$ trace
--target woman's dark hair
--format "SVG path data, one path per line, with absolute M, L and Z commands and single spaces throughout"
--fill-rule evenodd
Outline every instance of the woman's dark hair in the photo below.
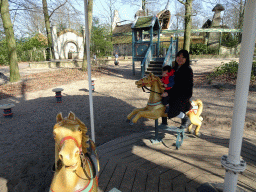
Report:
M 186 61 L 184 65 L 189 66 L 190 65 L 190 61 L 189 54 L 187 50 L 180 50 L 177 54 L 175 58 L 175 63 L 174 68 L 176 69 L 178 67 L 178 63 L 176 61 L 176 57 L 180 56 L 180 54 L 183 54 L 183 57 L 187 58 L 186 59 Z

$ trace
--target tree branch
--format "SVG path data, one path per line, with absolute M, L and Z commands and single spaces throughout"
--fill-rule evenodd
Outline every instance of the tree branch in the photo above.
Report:
M 178 0 L 178 2 L 179 2 L 184 5 L 185 5 L 185 2 L 181 0 Z
M 55 11 L 66 4 L 68 0 L 67 0 L 62 4 L 60 5 L 52 11 L 53 12 L 49 15 L 49 19 Z
M 10 11 L 14 11 L 23 10 L 33 10 L 33 8 L 22 8 L 24 9 L 20 8 L 21 9 L 16 8 L 18 9 L 10 9 Z

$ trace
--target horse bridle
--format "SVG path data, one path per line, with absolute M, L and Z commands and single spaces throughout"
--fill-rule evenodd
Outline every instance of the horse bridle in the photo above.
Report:
M 143 89 L 149 90 L 147 91 L 153 92 L 159 94 L 163 94 L 158 92 L 153 91 L 145 86 L 149 83 L 144 83 L 143 80 L 143 78 L 139 80 L 143 81 L 142 82 L 142 87 L 141 87 L 144 93 L 146 91 Z M 152 80 L 151 78 L 151 82 L 156 81 L 158 80 Z
M 70 140 L 70 139 L 74 141 L 77 147 L 78 147 L 81 155 L 82 151 L 82 143 L 79 147 L 78 141 L 73 137 L 71 136 L 67 136 L 65 137 L 61 140 L 59 144 L 57 144 L 59 148 L 59 152 L 62 146 L 66 140 Z
M 78 141 L 73 137 L 71 136 L 67 136 L 65 137 L 61 140 L 59 144 L 57 144 L 59 148 L 59 151 L 66 140 L 70 140 L 70 139 L 74 141 L 76 145 L 79 149 L 80 155 L 79 153 L 81 160 L 82 164 L 82 168 L 84 163 L 85 165 L 87 161 L 87 158 L 86 158 L 84 153 L 82 151 L 82 143 L 79 147 Z M 84 172 L 88 178 L 93 179 L 96 175 L 96 173 L 93 173 L 92 169 L 91 171 L 91 167 L 90 170 L 93 174 L 93 176 L 90 178 L 89 176 L 85 171 L 84 169 Z M 86 180 L 88 180 L 81 177 L 75 172 L 78 177 L 82 179 Z M 91 163 L 89 162 L 88 162 L 89 164 Z

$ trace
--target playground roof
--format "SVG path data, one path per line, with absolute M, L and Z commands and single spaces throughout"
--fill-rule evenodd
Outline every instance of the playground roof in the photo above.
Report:
M 158 18 L 155 16 L 147 16 L 145 17 L 138 17 L 136 21 L 135 22 L 134 26 L 131 27 L 134 28 L 148 28 L 153 26 L 153 27 L 158 29 L 161 28 L 160 25 Z
M 132 32 L 131 25 L 133 24 L 131 23 L 123 25 L 117 25 L 113 31 L 112 33 L 114 34 L 118 34 L 123 33 Z

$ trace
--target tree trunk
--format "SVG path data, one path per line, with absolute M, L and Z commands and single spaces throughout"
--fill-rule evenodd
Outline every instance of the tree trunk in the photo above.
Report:
M 47 34 L 48 43 L 47 54 L 46 53 L 47 57 L 46 55 L 47 59 L 45 60 L 51 60 L 51 56 L 52 44 L 52 38 L 50 26 L 50 18 L 48 12 L 47 0 L 42 0 L 43 8 L 44 17 L 45 21 L 45 25 Z
M 146 14 L 146 0 L 142 0 L 142 9 Z
M 85 0 L 89 3 L 87 4 L 88 10 L 88 23 L 89 27 L 88 25 L 89 29 L 89 41 L 90 43 L 91 35 L 92 26 L 93 10 L 93 0 Z M 86 43 L 84 43 L 84 55 L 82 65 L 82 71 L 85 71 L 87 66 L 87 62 L 86 47 Z M 85 40 L 85 37 L 84 38 Z
M 88 17 L 89 31 L 89 42 L 92 42 L 90 41 L 91 39 L 91 35 L 92 25 L 93 11 L 93 0 L 88 0 Z
M 243 4 L 243 0 L 240 0 L 240 6 L 239 15 L 239 19 L 238 28 L 241 29 L 242 29 L 243 25 L 244 11 L 245 5 Z M 239 33 L 238 36 L 238 42 L 241 43 L 242 37 L 242 33 Z
M 185 7 L 185 25 L 184 40 L 184 44 L 183 49 L 187 50 L 189 53 L 190 45 L 191 30 L 192 26 L 192 1 L 194 0 L 186 0 Z
M 8 50 L 8 54 L 10 71 L 10 82 L 15 82 L 20 80 L 20 76 L 19 72 L 17 56 L 16 44 L 14 36 L 13 26 L 11 20 L 9 10 L 9 5 L 8 0 L 0 0 L 0 8 L 1 16 L 6 37 Z

